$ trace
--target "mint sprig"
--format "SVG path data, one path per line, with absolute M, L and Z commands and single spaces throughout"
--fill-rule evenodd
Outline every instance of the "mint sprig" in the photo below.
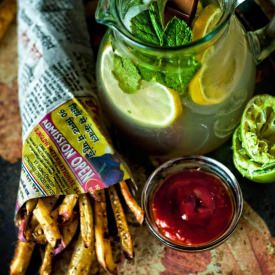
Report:
M 151 16 L 150 15 L 149 10 L 146 10 L 132 18 L 131 23 L 131 30 L 133 35 L 141 41 L 150 44 L 155 45 L 159 45 L 159 38 L 156 32 L 153 24 L 151 20 Z
M 113 72 L 122 90 L 127 93 L 132 93 L 137 91 L 142 80 L 158 82 L 170 88 L 176 90 L 180 95 L 184 94 L 190 81 L 200 65 L 196 60 L 195 56 L 176 56 L 174 61 L 156 57 L 149 57 L 143 52 L 135 50 L 134 54 L 139 62 L 134 64 L 129 58 L 119 57 L 120 61 L 115 55 L 114 62 L 114 68 Z M 192 38 L 192 30 L 184 20 L 174 17 L 165 25 L 164 12 L 167 0 L 157 0 L 149 2 L 148 9 L 141 12 L 131 19 L 131 32 L 134 37 L 144 43 L 150 44 L 154 46 L 174 47 L 184 45 L 190 42 Z M 138 1 L 139 0 L 131 0 L 127 3 Z M 155 68 L 161 68 L 158 70 Z
M 186 44 L 190 42 L 192 38 L 192 32 L 190 28 L 185 21 L 182 20 L 176 17 L 173 17 L 168 23 L 165 29 L 163 37 L 163 42 L 164 46 L 172 47 L 185 45 Z
M 190 42 L 192 38 L 192 32 L 191 28 L 187 25 L 185 21 L 174 16 L 165 26 L 164 17 L 164 13 L 165 5 L 167 1 L 159 1 L 152 1 L 149 6 L 148 9 L 140 13 L 136 16 L 131 19 L 131 30 L 133 35 L 138 39 L 149 44 L 155 45 L 172 47 L 177 46 L 181 46 Z
M 128 93 L 135 93 L 138 89 L 140 85 L 141 77 L 137 68 L 129 58 L 122 57 L 116 54 L 115 54 L 113 58 L 113 73 L 116 79 L 118 80 L 120 88 L 125 92 Z
M 152 26 L 154 30 L 159 42 L 158 44 L 162 45 L 163 44 L 164 26 L 164 21 L 160 14 L 159 7 L 157 3 L 158 2 L 153 2 L 149 7 L 149 14 Z

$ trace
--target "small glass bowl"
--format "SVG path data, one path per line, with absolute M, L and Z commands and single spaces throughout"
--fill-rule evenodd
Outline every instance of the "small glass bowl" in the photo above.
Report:
M 227 239 L 234 231 L 237 225 L 241 215 L 243 207 L 243 198 L 241 190 L 237 180 L 230 170 L 221 163 L 208 157 L 202 156 L 192 156 L 188 157 L 184 157 L 171 160 L 164 163 L 155 170 L 148 179 L 144 187 L 142 194 L 142 206 L 145 212 L 145 221 L 153 235 L 165 245 L 174 249 L 187 252 L 199 252 L 211 249 L 219 245 Z M 151 209 L 151 203 L 156 190 L 158 189 L 163 180 L 172 175 L 184 170 L 185 169 L 195 169 L 212 174 L 219 178 L 224 184 L 231 197 L 233 204 L 233 216 L 230 224 L 224 233 L 208 243 L 199 245 L 182 245 L 174 242 L 166 237 L 159 231 L 154 219 Z

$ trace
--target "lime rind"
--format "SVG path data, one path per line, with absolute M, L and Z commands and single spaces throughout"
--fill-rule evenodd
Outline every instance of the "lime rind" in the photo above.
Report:
M 243 146 L 243 142 L 241 140 L 241 131 L 239 126 L 235 131 L 233 137 L 233 158 L 234 164 L 238 171 L 245 177 L 253 181 L 260 183 L 275 183 L 275 159 L 269 163 L 259 163 L 251 159 L 247 151 Z
M 240 132 L 242 143 L 242 145 L 246 150 L 250 158 L 254 161 L 261 163 L 269 163 L 275 161 L 275 97 L 268 95 L 260 95 L 256 96 L 250 100 L 245 109 L 241 121 Z

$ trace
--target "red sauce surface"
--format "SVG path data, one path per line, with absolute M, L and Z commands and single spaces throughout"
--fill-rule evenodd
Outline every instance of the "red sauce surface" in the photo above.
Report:
M 209 173 L 191 169 L 182 171 L 167 178 L 155 193 L 152 202 L 152 211 L 154 219 L 159 230 L 165 237 L 179 244 L 186 245 L 199 245 L 209 243 L 223 234 L 229 226 L 233 216 L 233 205 L 232 200 L 222 181 L 217 177 Z

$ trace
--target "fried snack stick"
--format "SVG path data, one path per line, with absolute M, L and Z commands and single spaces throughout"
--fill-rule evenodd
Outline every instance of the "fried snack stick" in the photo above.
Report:
M 30 215 L 33 211 L 35 208 L 38 201 L 38 199 L 32 199 L 26 202 L 26 207 L 27 215 Z
M 116 265 L 113 260 L 111 245 L 108 232 L 108 225 L 106 207 L 106 200 L 104 190 L 98 190 L 96 195 L 98 196 L 98 200 L 95 200 L 94 204 L 95 212 L 95 235 L 96 249 L 96 253 L 98 261 L 104 269 L 112 273 L 116 273 Z
M 47 242 L 44 232 L 41 226 L 35 216 L 33 215 L 30 222 L 27 227 L 25 232 L 26 238 L 29 242 L 31 240 L 36 242 L 40 244 L 46 244 Z M 57 209 L 53 211 L 52 210 L 54 207 L 58 199 L 58 197 L 51 197 L 47 198 L 43 198 L 43 203 L 44 201 L 45 206 L 51 214 L 50 214 L 52 218 L 57 219 L 58 212 Z
M 18 240 L 15 252 L 14 257 L 11 263 L 10 268 L 10 274 L 13 275 L 21 275 L 25 274 L 26 271 L 30 261 L 35 245 L 35 243 L 31 242 L 23 242 L 19 240 Z
M 42 262 L 42 264 L 39 271 L 40 275 L 50 275 L 52 271 L 52 266 L 53 250 L 52 246 L 49 244 L 47 244 L 45 249 L 44 256 Z
M 35 239 L 33 235 L 35 230 L 37 227 L 39 223 L 38 222 L 34 215 L 33 214 L 24 231 L 25 240 L 26 239 L 28 241 L 34 241 Z
M 94 244 L 94 235 L 93 216 L 93 212 L 90 199 L 89 199 L 88 195 L 84 194 L 83 194 L 79 196 L 79 202 L 80 222 L 80 229 L 82 238 L 86 247 L 89 247 Z
M 32 213 L 37 203 L 37 199 L 32 199 L 28 201 L 27 201 L 24 208 L 22 212 L 24 212 L 23 216 L 19 218 L 17 223 L 18 229 L 18 239 L 22 241 L 26 241 L 27 240 L 26 235 L 26 229 L 28 226 L 30 218 L 32 215 Z
M 37 224 L 32 234 L 33 238 L 37 243 L 42 245 L 46 245 L 48 242 L 45 235 L 42 227 L 41 224 L 38 223 L 38 220 L 37 223 Z M 58 214 L 58 209 L 54 209 L 50 214 L 51 217 L 55 220 L 57 220 Z M 47 205 L 47 208 L 50 210 L 53 206 L 54 205 Z M 35 216 L 34 218 L 36 219 Z
M 55 255 L 59 253 L 65 249 L 71 241 L 73 238 L 77 230 L 79 222 L 78 223 L 78 218 L 76 214 L 76 212 L 69 221 L 62 225 L 61 230 L 62 236 L 63 241 L 61 242 L 59 246 L 58 246 L 53 250 L 53 254 Z
M 45 199 L 39 199 L 35 209 L 34 209 L 33 213 L 36 218 L 41 226 L 47 240 L 54 249 L 58 245 L 59 245 L 62 240 L 62 236 L 60 232 L 56 221 L 50 214 L 51 214 L 49 208 L 44 202 Z
M 37 225 L 33 231 L 32 235 L 32 239 L 37 243 L 41 245 L 46 245 L 48 243 L 46 237 L 42 228 L 40 224 L 39 225 L 37 221 Z
M 94 243 L 88 247 L 85 247 L 84 241 L 83 240 L 81 234 L 79 234 L 79 236 L 74 248 L 74 250 L 72 256 L 67 274 L 70 275 L 87 275 L 91 272 L 90 271 L 94 257 L 95 259 Z
M 73 210 L 76 204 L 78 199 L 78 195 L 74 194 L 70 195 L 66 195 L 61 204 L 59 207 L 59 215 L 61 218 L 63 222 L 64 222 L 68 221 L 71 217 L 73 213 Z
M 144 212 L 143 210 L 138 204 L 131 194 L 126 182 L 124 181 L 119 182 L 120 186 L 121 192 L 127 205 L 136 218 L 136 220 L 140 223 L 138 224 L 142 224 L 144 219 Z
M 0 1 L 0 40 L 4 35 L 10 24 L 14 18 L 16 14 L 16 1 L 14 0 L 4 0 L 4 2 Z
M 114 186 L 110 186 L 108 190 L 109 195 L 111 203 L 111 204 L 115 218 L 118 231 L 120 238 L 122 248 L 128 257 L 133 258 L 133 244 L 126 218 L 121 204 L 115 188 Z
M 38 221 L 34 215 L 33 218 L 36 222 L 33 223 L 37 225 L 35 227 L 32 231 L 32 234 L 33 240 L 39 244 L 44 245 L 46 245 L 48 242 L 43 229 L 41 225 Z M 50 200 L 47 198 L 42 200 L 45 204 L 45 208 L 47 208 L 50 213 L 49 215 L 52 219 L 56 221 L 57 219 L 58 213 L 58 209 L 56 209 L 52 211 L 52 209 L 54 206 L 56 201 Z
M 40 236 L 43 232 L 43 231 L 36 218 L 32 213 L 36 206 L 38 201 L 38 199 L 31 199 L 33 200 L 29 200 L 26 204 L 26 210 L 28 214 L 29 212 L 29 217 L 31 217 L 26 225 L 24 229 L 23 235 L 27 241 L 32 241 L 36 240 L 38 243 L 42 244 L 46 244 L 45 236 Z M 43 202 L 44 202 L 46 208 L 50 211 L 53 209 L 58 199 L 58 196 L 54 197 L 43 198 Z

